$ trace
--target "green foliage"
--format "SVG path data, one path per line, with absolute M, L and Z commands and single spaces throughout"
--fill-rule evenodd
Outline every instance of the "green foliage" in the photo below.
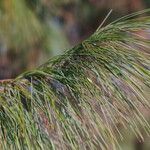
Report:
M 0 88 L 0 103 L 1 107 L 0 116 L 0 144 L 2 149 L 115 149 L 120 148 L 119 142 L 124 139 L 121 130 L 124 129 L 135 134 L 143 140 L 143 131 L 149 135 L 150 130 L 150 126 L 147 120 L 146 115 L 150 107 L 149 95 L 150 87 L 150 61 L 149 40 L 141 36 L 138 32 L 148 32 L 150 24 L 150 17 L 142 17 L 138 19 L 133 18 L 144 13 L 149 12 L 149 10 L 140 12 L 124 17 L 104 27 L 99 29 L 89 38 L 73 48 L 69 50 L 63 55 L 57 57 L 49 61 L 35 70 L 23 74 L 11 81 L 1 83 Z
M 0 24 L 0 34 L 7 44 L 8 47 L 17 49 L 25 48 L 28 46 L 26 45 L 31 46 L 31 44 L 38 42 L 40 38 L 42 38 L 43 31 L 42 26 L 39 21 L 30 9 L 25 4 L 24 0 L 23 1 L 17 0 L 8 0 L 7 2 L 3 1 L 2 2 L 1 7 L 2 7 L 1 11 Z
M 9 52 L 10 51 L 21 51 L 26 52 L 30 50 L 38 49 L 43 50 L 47 50 L 49 53 L 53 48 L 54 47 L 58 47 L 51 42 L 55 37 L 56 39 L 60 37 L 63 38 L 64 43 L 60 43 L 60 44 L 63 48 L 68 44 L 65 37 L 62 32 L 61 34 L 60 34 L 53 32 L 53 28 L 54 28 L 52 24 L 50 12 L 48 13 L 47 11 L 48 16 L 45 15 L 44 11 L 46 11 L 46 8 L 42 8 L 44 7 L 41 0 L 27 1 L 29 0 L 2 0 L 0 3 L 0 39 L 7 47 Z M 55 27 L 57 32 L 61 31 L 59 27 Z

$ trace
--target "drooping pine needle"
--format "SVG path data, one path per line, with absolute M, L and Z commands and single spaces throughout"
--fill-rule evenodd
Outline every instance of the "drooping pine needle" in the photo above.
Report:
M 142 37 L 140 33 L 148 32 L 150 25 L 150 16 L 135 19 L 134 17 L 150 11 L 146 10 L 122 18 L 102 28 L 100 28 L 89 38 L 73 48 L 65 52 L 65 54 L 53 59 L 36 69 L 25 73 L 10 82 L 0 82 L 0 139 L 0 143 L 1 149 L 89 149 L 116 149 L 119 145 L 119 141 L 124 139 L 121 130 L 125 129 L 144 140 L 141 130 L 149 135 L 150 130 L 150 126 L 148 122 L 150 103 L 149 97 L 150 95 L 150 43 L 148 39 Z

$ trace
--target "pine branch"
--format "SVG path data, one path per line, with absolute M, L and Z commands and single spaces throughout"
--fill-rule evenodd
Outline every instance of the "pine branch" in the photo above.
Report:
M 148 122 L 150 103 L 149 99 L 150 83 L 150 57 L 149 40 L 143 37 L 139 33 L 148 31 L 150 24 L 150 17 L 133 18 L 144 13 L 149 12 L 147 9 L 146 11 L 133 14 L 118 20 L 98 30 L 89 38 L 60 56 L 49 61 L 35 70 L 24 73 L 14 80 L 7 82 L 0 82 L 0 103 L 1 107 L 0 116 L 0 138 L 0 142 L 2 149 L 6 149 L 10 148 L 15 149 L 110 149 L 110 147 L 113 149 L 119 148 L 119 142 L 124 138 L 121 132 L 122 128 L 134 133 L 138 137 L 144 140 L 141 130 L 150 135 L 150 126 Z

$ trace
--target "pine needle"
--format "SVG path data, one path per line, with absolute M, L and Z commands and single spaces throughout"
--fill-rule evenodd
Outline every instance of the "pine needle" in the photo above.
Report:
M 150 26 L 150 16 L 145 17 L 135 18 L 137 16 L 150 11 L 145 9 L 144 11 L 132 14 L 118 20 L 102 28 L 101 26 L 94 34 L 82 43 L 67 51 L 64 54 L 49 61 L 35 70 L 24 73 L 15 79 L 9 82 L 0 82 L 0 103 L 1 107 L 0 112 L 0 147 L 3 149 L 108 149 L 112 148 L 115 149 L 120 148 L 119 142 L 124 140 L 122 129 L 128 130 L 144 141 L 143 132 L 150 135 L 150 125 L 148 121 L 149 117 L 150 103 L 149 99 L 150 87 L 150 43 L 148 39 L 141 37 L 140 32 L 144 33 L 148 31 Z

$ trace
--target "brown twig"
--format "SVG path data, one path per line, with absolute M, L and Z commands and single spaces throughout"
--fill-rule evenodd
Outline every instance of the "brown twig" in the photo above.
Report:
M 4 84 L 2 83 L 8 83 L 12 82 L 12 79 L 3 79 L 5 80 L 0 80 L 0 83 Z
M 4 91 L 4 86 L 3 85 L 11 83 L 13 80 L 11 79 L 3 79 L 5 80 L 0 80 L 0 93 L 3 93 Z

